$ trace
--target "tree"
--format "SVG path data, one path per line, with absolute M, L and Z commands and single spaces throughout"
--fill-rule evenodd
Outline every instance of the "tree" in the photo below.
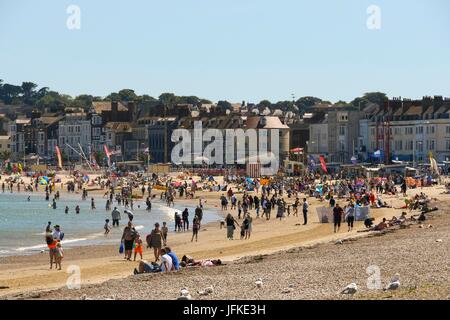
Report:
M 177 103 L 182 104 L 187 104 L 198 105 L 200 103 L 200 99 L 198 97 L 194 96 L 182 96 L 177 98 Z
M 137 96 L 134 91 L 135 90 L 129 89 L 123 89 L 119 91 L 118 94 L 120 98 L 119 101 L 125 101 L 127 102 L 136 100 Z
M 58 112 L 62 111 L 67 107 L 71 105 L 72 101 L 72 97 L 68 95 L 60 95 L 58 92 L 54 91 L 49 91 L 46 95 L 39 99 L 36 104 L 39 108 L 43 109 L 45 108 L 49 108 L 51 112 Z
M 111 93 L 102 100 L 107 101 L 120 101 L 121 99 L 120 95 L 117 93 L 113 93 L 115 92 Z
M 272 103 L 270 101 L 266 100 L 261 100 L 263 101 L 260 101 L 258 105 L 257 105 L 260 110 L 265 110 L 263 109 L 267 108 L 271 109 L 272 107 Z
M 217 103 L 218 108 L 222 109 L 223 110 L 231 110 L 232 108 L 232 104 L 227 101 L 222 101 L 222 100 Z
M 73 101 L 70 106 L 73 107 L 83 108 L 84 110 L 88 110 L 92 105 L 92 101 L 94 101 L 94 97 L 91 95 L 83 94 L 78 96 L 73 100 Z
M 2 85 L 0 95 L 0 100 L 1 100 L 6 104 L 11 104 L 14 98 L 19 98 L 19 97 L 22 92 L 22 87 L 6 83 Z
M 315 97 L 310 96 L 306 96 L 298 99 L 295 104 L 301 110 L 302 110 L 306 109 L 315 105 L 323 102 L 322 99 Z
M 176 103 L 176 96 L 172 93 L 164 93 L 160 95 L 158 99 L 162 105 L 169 107 L 167 108 L 173 107 Z
M 341 100 L 338 101 L 334 104 L 337 106 L 346 106 L 351 105 L 345 101 Z
M 381 92 L 367 92 L 369 93 L 365 93 L 362 97 L 358 97 L 354 99 L 351 103 L 352 105 L 356 107 L 361 107 L 359 108 L 364 109 L 369 102 L 377 104 L 382 107 L 384 103 L 385 102 L 389 99 L 388 98 L 386 94 Z
M 274 108 L 282 110 L 284 112 L 291 111 L 295 111 L 294 108 L 294 103 L 291 101 L 280 101 L 275 104 Z
M 36 100 L 35 93 L 36 95 L 35 89 L 37 88 L 37 84 L 36 84 L 32 82 L 22 82 L 22 84 L 21 86 L 23 95 L 22 97 L 23 103 L 27 104 L 28 105 L 34 105 Z
M 200 103 L 203 104 L 212 104 L 212 101 L 205 99 L 200 99 Z

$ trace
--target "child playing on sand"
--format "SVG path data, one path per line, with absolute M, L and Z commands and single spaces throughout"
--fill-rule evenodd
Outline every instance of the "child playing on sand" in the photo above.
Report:
M 163 225 L 161 229 L 163 238 L 164 246 L 166 246 L 167 242 L 168 229 L 167 224 L 166 222 L 163 222 Z
M 55 258 L 56 267 L 60 270 L 62 269 L 61 266 L 61 262 L 64 256 L 63 249 L 61 243 L 62 242 L 58 242 L 56 246 L 55 254 L 54 258 Z
M 105 235 L 109 234 L 110 230 L 109 221 L 111 220 L 107 219 L 106 218 L 104 227 L 105 233 L 104 233 Z
M 138 253 L 139 253 L 141 261 L 143 258 L 143 243 L 142 239 L 141 239 L 139 234 L 137 234 L 135 240 L 134 257 L 134 261 L 136 261 L 136 257 Z

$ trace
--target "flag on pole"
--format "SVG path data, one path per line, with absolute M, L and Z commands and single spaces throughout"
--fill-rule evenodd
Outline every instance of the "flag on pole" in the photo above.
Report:
M 111 155 L 106 144 L 104 144 L 104 148 L 105 154 L 107 158 L 108 165 L 110 168 L 111 164 L 111 159 L 110 155 Z
M 439 174 L 439 170 L 437 162 L 434 158 L 431 152 L 429 153 L 430 163 L 431 169 L 433 173 Z
M 58 161 L 58 168 L 61 169 L 62 169 L 62 158 L 60 148 L 57 146 L 55 146 L 55 149 Z
M 320 156 L 320 161 L 322 168 L 325 173 L 328 173 L 326 165 L 324 156 Z

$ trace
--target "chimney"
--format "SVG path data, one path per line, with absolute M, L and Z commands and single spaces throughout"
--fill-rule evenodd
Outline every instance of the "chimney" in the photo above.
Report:
M 116 122 L 117 122 L 118 116 L 118 102 L 116 101 L 112 101 L 111 104 L 111 121 Z

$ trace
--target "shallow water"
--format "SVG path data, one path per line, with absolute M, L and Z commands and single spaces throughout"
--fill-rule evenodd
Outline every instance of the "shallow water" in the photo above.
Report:
M 82 202 L 80 194 L 68 194 L 62 193 L 56 209 L 50 208 L 52 201 L 45 201 L 45 195 L 22 192 L 9 193 L 5 191 L 5 193 L 0 193 L 0 256 L 28 254 L 38 252 L 47 248 L 44 238 L 45 229 L 49 220 L 54 225 L 60 225 L 62 231 L 66 234 L 62 243 L 65 247 L 98 244 L 119 244 L 123 228 L 128 219 L 127 215 L 123 213 L 124 207 L 117 207 L 121 212 L 120 228 L 113 228 L 108 236 L 104 237 L 104 229 L 105 219 L 109 218 L 112 225 L 111 211 L 105 211 L 106 198 L 97 197 L 95 201 L 97 210 L 90 210 L 90 197 Z M 174 228 L 174 211 L 182 211 L 185 207 L 189 208 L 189 220 L 191 221 L 194 215 L 194 207 L 185 206 L 175 203 L 175 208 L 169 208 L 157 200 L 152 202 L 152 212 L 145 211 L 146 206 L 144 200 L 135 200 L 134 205 L 134 225 L 143 237 L 151 231 L 155 222 L 167 222 L 171 232 Z M 205 223 L 220 220 L 219 214 L 212 210 L 205 210 L 203 219 Z M 75 205 L 80 205 L 80 214 L 75 214 Z M 64 213 L 65 206 L 69 206 L 69 214 Z M 30 195 L 30 201 L 26 200 Z

